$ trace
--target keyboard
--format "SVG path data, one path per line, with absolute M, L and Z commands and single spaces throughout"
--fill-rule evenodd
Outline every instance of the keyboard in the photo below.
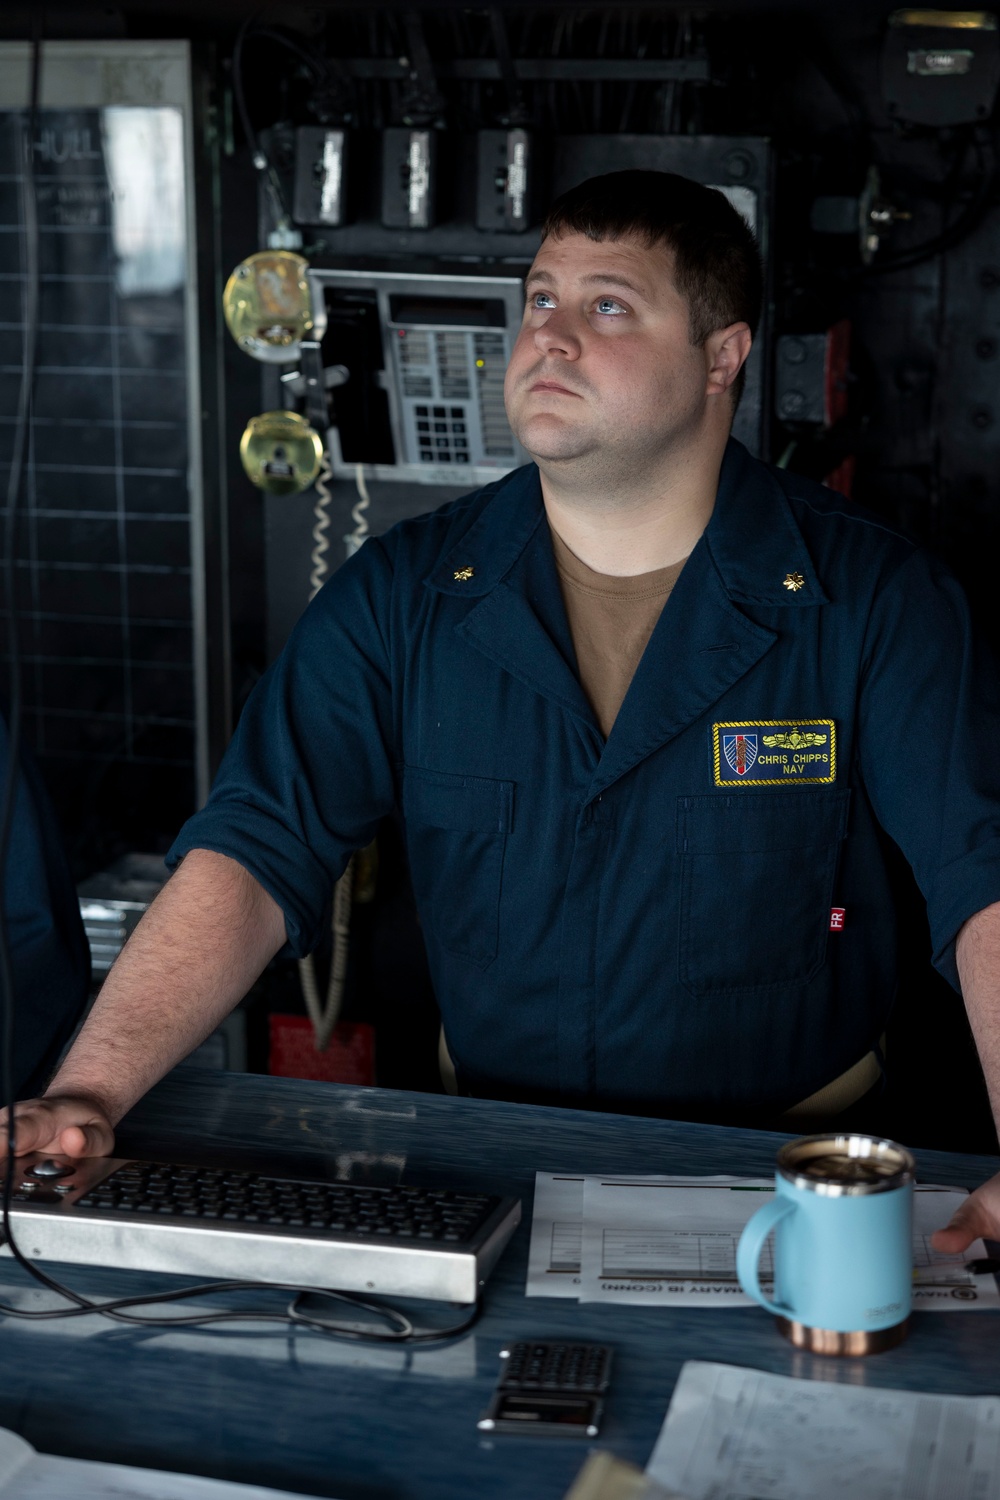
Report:
M 33 1259 L 166 1272 L 204 1278 L 293 1283 L 386 1296 L 400 1296 L 473 1303 L 521 1218 L 520 1201 L 483 1193 L 399 1184 L 382 1186 L 272 1176 L 243 1170 L 107 1158 L 74 1159 L 33 1155 L 17 1158 L 10 1219 L 19 1249 Z

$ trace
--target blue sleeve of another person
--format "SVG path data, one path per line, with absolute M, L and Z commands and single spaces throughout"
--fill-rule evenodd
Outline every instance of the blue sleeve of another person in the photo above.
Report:
M 395 804 L 395 786 L 388 622 L 392 572 L 384 546 L 374 538 L 330 578 L 297 624 L 283 652 L 250 697 L 205 807 L 185 824 L 166 859 L 173 868 L 190 849 L 203 848 L 230 856 L 248 870 L 283 909 L 290 948 L 298 956 L 309 952 L 318 944 L 333 885 L 353 852 L 373 839 L 379 821 Z
M 11 962 L 14 996 L 12 1073 L 14 1098 L 34 1096 L 44 1087 L 83 1013 L 90 982 L 90 956 L 75 889 L 54 814 L 37 768 L 22 748 L 11 824 L 4 893 L 4 911 Z M 10 752 L 6 720 L 0 714 L 0 774 L 6 774 Z

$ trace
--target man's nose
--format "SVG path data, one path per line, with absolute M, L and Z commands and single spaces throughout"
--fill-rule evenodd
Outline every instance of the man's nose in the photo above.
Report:
M 578 330 L 575 325 L 576 321 L 572 314 L 561 309 L 555 309 L 535 331 L 534 336 L 536 347 L 544 354 L 558 355 L 573 360 L 579 357 L 581 350 L 581 344 Z

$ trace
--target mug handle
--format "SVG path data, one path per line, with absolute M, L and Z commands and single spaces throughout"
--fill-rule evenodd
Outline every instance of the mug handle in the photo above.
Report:
M 776 1316 L 794 1319 L 795 1315 L 791 1308 L 769 1301 L 761 1290 L 759 1276 L 759 1259 L 768 1235 L 781 1220 L 795 1210 L 795 1203 L 788 1197 L 776 1196 L 773 1200 L 765 1204 L 753 1215 L 744 1228 L 738 1245 L 736 1262 L 737 1276 L 743 1291 L 764 1308 Z

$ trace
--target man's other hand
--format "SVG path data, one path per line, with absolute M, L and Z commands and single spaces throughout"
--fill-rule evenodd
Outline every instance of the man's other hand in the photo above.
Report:
M 56 1095 L 47 1098 L 20 1102 L 15 1105 L 15 1154 L 19 1156 L 35 1151 L 74 1157 L 100 1156 L 109 1154 L 114 1144 L 113 1129 L 101 1106 L 94 1100 L 84 1096 Z M 4 1108 L 0 1113 L 0 1159 L 6 1156 L 7 1145 L 8 1111 Z
M 956 1254 L 963 1252 L 977 1238 L 1000 1240 L 1000 1173 L 972 1192 L 960 1206 L 946 1227 L 935 1232 L 931 1238 L 931 1247 L 940 1252 Z

